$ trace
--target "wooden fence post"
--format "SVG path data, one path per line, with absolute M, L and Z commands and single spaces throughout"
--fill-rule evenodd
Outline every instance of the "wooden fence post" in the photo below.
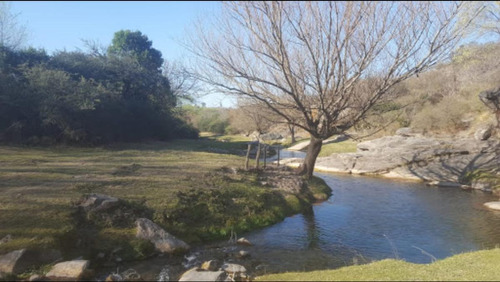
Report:
M 279 168 L 280 162 L 280 146 L 278 146 L 277 149 L 278 150 L 277 153 L 277 165 Z
M 258 141 L 257 145 L 256 160 L 256 169 L 259 169 L 260 154 L 261 148 L 260 141 Z
M 267 158 L 267 151 L 268 147 L 265 143 L 264 146 L 264 163 L 263 167 L 264 169 L 266 168 Z
M 249 157 L 252 145 L 252 143 L 248 143 L 248 147 L 246 155 L 245 166 L 245 170 L 249 171 L 248 170 L 249 162 Z

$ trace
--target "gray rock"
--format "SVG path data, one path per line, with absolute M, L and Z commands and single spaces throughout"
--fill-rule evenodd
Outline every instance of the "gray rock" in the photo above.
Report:
M 237 264 L 230 263 L 226 263 L 220 268 L 223 270 L 227 273 L 232 274 L 237 274 L 246 273 L 247 271 L 245 267 L 241 265 Z
M 24 272 L 30 268 L 37 267 L 46 264 L 54 263 L 62 258 L 61 252 L 57 250 L 47 250 L 37 251 L 22 249 L 0 256 L 0 272 L 11 273 L 18 274 Z
M 52 279 L 80 279 L 84 276 L 87 269 L 89 265 L 89 260 L 73 260 L 71 261 L 67 261 L 59 263 L 53 266 L 51 270 L 45 276 Z
M 223 281 L 227 278 L 224 271 L 208 271 L 198 270 L 197 268 L 193 268 L 183 273 L 179 280 L 180 281 Z
M 23 262 L 23 257 L 26 253 L 26 249 L 23 249 L 19 250 L 13 251 L 4 255 L 0 256 L 0 272 L 6 273 L 9 274 L 9 273 L 18 274 L 23 272 L 28 269 L 29 265 Z
M 474 189 L 485 191 L 491 191 L 493 187 L 493 183 L 483 182 L 480 180 L 474 180 L 471 184 L 471 188 Z
M 250 252 L 245 250 L 241 250 L 237 253 L 237 257 L 240 258 L 246 258 L 250 256 Z
M 43 277 L 41 275 L 35 274 L 33 275 L 31 275 L 28 280 L 31 281 L 43 281 Z
M 86 199 L 84 199 L 80 206 L 83 207 L 86 212 L 93 212 L 102 211 L 106 210 L 115 206 L 120 202 L 117 198 L 106 195 L 94 193 L 89 195 L 88 195 Z
M 495 201 L 497 202 L 490 202 L 484 203 L 484 207 L 485 206 L 491 209 L 496 210 L 500 210 L 500 201 Z
M 499 111 L 500 109 L 500 87 L 497 88 L 480 92 L 479 97 L 479 98 L 486 106 L 495 111 Z
M 267 141 L 268 140 L 276 140 L 281 139 L 284 137 L 280 134 L 276 133 L 265 133 L 267 134 L 263 134 L 260 136 L 261 140 Z
M 454 186 L 463 188 L 461 181 L 467 172 L 479 169 L 493 169 L 500 166 L 500 142 L 493 140 L 478 142 L 473 139 L 465 139 L 443 138 L 439 139 L 422 137 L 387 136 L 382 138 L 359 143 L 357 153 L 333 154 L 327 157 L 317 158 L 316 169 L 324 171 L 356 174 L 379 175 L 386 177 L 426 181 L 435 181 L 440 182 L 444 185 L 449 186 L 448 182 Z M 287 164 L 287 159 L 282 162 Z
M 150 220 L 145 218 L 140 218 L 136 220 L 137 233 L 136 234 L 136 238 L 148 240 L 155 245 L 155 248 L 159 251 L 165 253 L 174 253 L 186 251 L 190 248 L 188 244 L 170 234 L 154 223 Z
M 476 140 L 483 141 L 488 139 L 491 137 L 493 130 L 493 126 L 489 125 L 491 126 L 486 126 L 479 129 L 474 133 L 474 137 Z
M 253 246 L 253 244 L 247 239 L 243 237 L 239 238 L 236 242 L 238 244 L 248 246 Z

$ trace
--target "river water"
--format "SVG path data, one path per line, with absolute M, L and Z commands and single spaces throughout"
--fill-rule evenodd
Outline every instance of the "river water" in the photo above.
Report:
M 389 180 L 376 177 L 355 176 L 324 173 L 315 173 L 331 187 L 333 195 L 330 199 L 313 207 L 313 214 L 297 215 L 287 218 L 282 222 L 244 236 L 254 243 L 259 254 L 272 272 L 280 271 L 309 270 L 331 268 L 389 258 L 396 258 L 415 263 L 427 263 L 463 252 L 495 247 L 500 245 L 500 212 L 489 210 L 482 205 L 486 202 L 499 200 L 497 196 L 479 191 L 465 191 L 454 188 L 429 187 L 421 183 Z M 303 158 L 305 153 L 282 150 L 281 154 L 282 158 L 294 157 Z
M 251 253 L 252 260 L 237 262 L 246 265 L 254 275 L 287 271 L 306 271 L 337 268 L 348 265 L 365 263 L 386 258 L 395 258 L 416 263 L 427 263 L 463 252 L 490 248 L 500 245 L 500 212 L 486 209 L 482 203 L 498 200 L 498 197 L 479 191 L 465 191 L 454 188 L 429 187 L 421 183 L 397 181 L 379 178 L 321 173 L 315 173 L 331 187 L 333 194 L 329 200 L 314 206 L 311 213 L 292 216 L 275 225 L 245 234 L 239 234 L 252 242 L 255 246 L 243 248 Z M 242 247 L 232 247 L 225 243 L 213 246 L 197 248 L 190 253 L 193 265 L 208 258 L 214 253 L 237 251 Z M 282 157 L 303 157 L 303 153 L 282 151 Z

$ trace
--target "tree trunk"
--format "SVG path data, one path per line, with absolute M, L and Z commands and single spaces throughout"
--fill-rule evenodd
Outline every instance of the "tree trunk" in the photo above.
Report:
M 314 168 L 317 157 L 319 154 L 321 150 L 322 146 L 322 139 L 314 138 L 316 137 L 311 136 L 311 139 L 307 149 L 306 156 L 303 163 L 301 168 L 300 173 L 305 175 L 307 179 L 311 179 L 314 171 Z

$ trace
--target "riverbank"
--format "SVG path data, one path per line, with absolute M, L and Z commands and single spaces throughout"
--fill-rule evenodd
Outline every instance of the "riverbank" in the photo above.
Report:
M 155 252 L 151 245 L 136 238 L 135 218 L 148 217 L 168 232 L 192 245 L 219 239 L 228 239 L 233 231 L 238 233 L 263 227 L 278 222 L 291 215 L 309 209 L 314 201 L 327 199 L 331 191 L 323 182 L 317 179 L 307 184 L 286 169 L 274 169 L 245 171 L 237 168 L 244 166 L 244 159 L 241 155 L 246 147 L 246 140 L 230 141 L 213 138 L 205 138 L 198 140 L 182 140 L 165 143 L 132 144 L 101 148 L 80 148 L 62 147 L 44 148 L 0 146 L 0 227 L 0 255 L 27 249 L 36 253 L 41 260 L 22 270 L 15 270 L 19 277 L 28 278 L 26 273 L 44 275 L 55 262 L 79 257 L 90 261 L 89 270 L 101 267 L 116 268 L 126 262 L 151 257 Z M 114 207 L 105 213 L 79 213 L 91 200 L 85 196 L 94 194 L 109 196 Z
M 500 248 L 490 249 L 456 255 L 451 257 L 428 264 L 416 264 L 398 260 L 388 259 L 364 265 L 352 266 L 332 270 L 305 272 L 294 272 L 268 275 L 257 277 L 256 280 L 267 281 L 382 281 L 414 281 L 418 280 L 429 281 L 485 281 L 489 280 L 493 281 L 497 281 L 500 277 L 498 273 L 498 265 L 500 261 Z
M 318 157 L 315 168 L 318 171 L 352 174 L 380 176 L 387 178 L 422 181 L 430 185 L 468 189 L 479 189 L 485 191 L 500 192 L 500 176 L 496 175 L 500 166 L 500 142 L 496 140 L 480 141 L 475 139 L 441 138 L 434 138 L 426 137 L 416 134 L 403 134 L 394 136 L 388 136 L 364 142 L 357 144 L 357 151 L 352 153 L 335 153 L 325 157 Z M 301 161 L 297 159 L 288 159 L 281 162 L 293 167 L 299 166 Z

